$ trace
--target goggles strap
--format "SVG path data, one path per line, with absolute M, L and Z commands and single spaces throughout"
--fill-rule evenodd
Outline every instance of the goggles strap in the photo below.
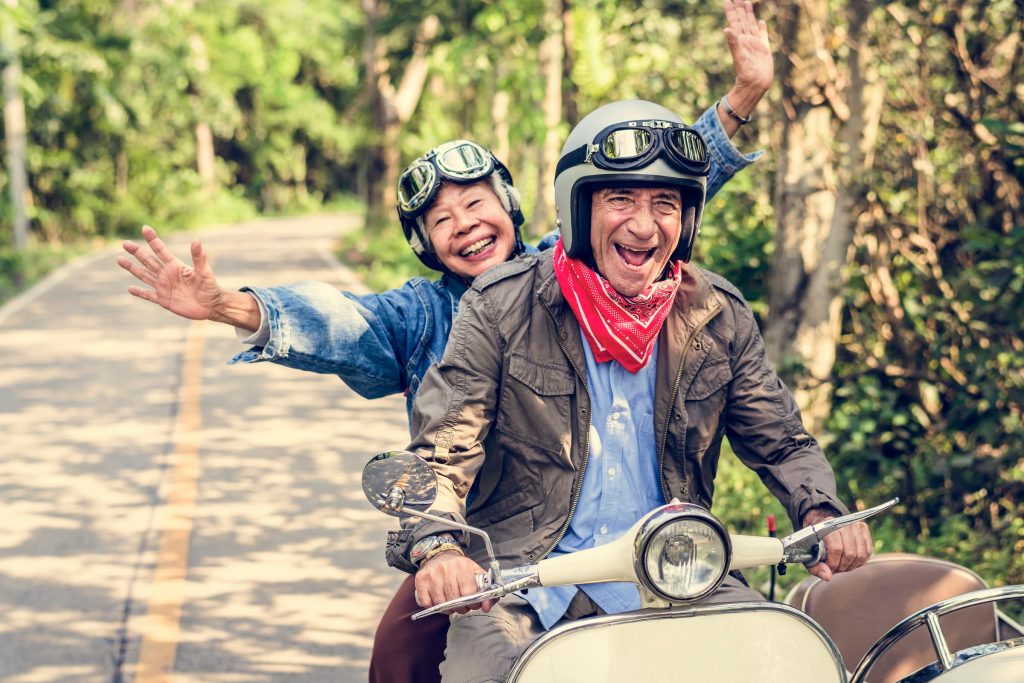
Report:
M 556 177 L 566 170 L 577 165 L 583 164 L 588 162 L 592 154 L 592 147 L 588 143 L 578 148 L 567 153 L 560 158 L 556 166 L 555 175 Z

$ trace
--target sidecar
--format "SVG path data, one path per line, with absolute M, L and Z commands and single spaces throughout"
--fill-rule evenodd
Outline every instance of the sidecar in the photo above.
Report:
M 1020 683 L 1024 678 L 1024 629 L 996 607 L 999 602 L 1024 599 L 1024 585 L 989 589 L 979 575 L 962 566 L 939 559 L 899 553 L 880 554 L 856 572 L 836 575 L 830 583 L 809 576 L 786 597 L 786 603 L 802 610 L 819 623 L 837 645 L 848 665 L 857 664 L 850 683 L 959 683 L 969 681 L 992 683 Z

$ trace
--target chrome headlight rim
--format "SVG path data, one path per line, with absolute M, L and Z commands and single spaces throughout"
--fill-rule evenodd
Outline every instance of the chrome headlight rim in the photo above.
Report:
M 719 589 L 728 574 L 732 555 L 731 539 L 722 522 L 708 510 L 699 505 L 691 503 L 671 503 L 661 507 L 649 516 L 641 526 L 635 537 L 633 557 L 634 571 L 644 588 L 657 597 L 673 604 L 690 604 L 701 600 L 709 596 Z M 694 520 L 707 524 L 721 539 L 725 552 L 724 566 L 717 579 L 707 589 L 692 597 L 686 598 L 670 595 L 661 590 L 648 574 L 645 559 L 647 549 L 660 530 L 669 524 L 687 519 Z

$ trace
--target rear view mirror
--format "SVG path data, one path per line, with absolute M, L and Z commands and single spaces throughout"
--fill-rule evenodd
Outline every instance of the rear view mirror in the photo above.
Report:
M 398 517 L 404 514 L 423 512 L 430 508 L 436 499 L 437 487 L 436 476 L 426 461 L 409 451 L 387 451 L 374 456 L 364 468 L 362 478 L 363 491 L 369 501 L 375 508 L 388 515 Z

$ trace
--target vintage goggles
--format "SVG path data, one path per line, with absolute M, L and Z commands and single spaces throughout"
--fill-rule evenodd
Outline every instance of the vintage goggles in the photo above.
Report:
M 643 168 L 658 158 L 662 158 L 679 171 L 695 175 L 706 175 L 711 164 L 706 143 L 697 131 L 685 125 L 666 121 L 645 120 L 621 122 L 605 128 L 594 138 L 593 143 L 585 145 L 565 154 L 559 161 L 556 168 L 556 176 L 571 167 L 582 164 L 592 164 L 598 168 L 610 171 L 625 171 Z
M 489 176 L 495 169 L 495 161 L 493 155 L 479 144 L 465 140 L 455 140 L 443 144 L 435 148 L 409 166 L 398 179 L 398 210 L 407 217 L 417 217 L 434 197 L 442 181 L 448 180 L 460 183 L 467 183 Z

